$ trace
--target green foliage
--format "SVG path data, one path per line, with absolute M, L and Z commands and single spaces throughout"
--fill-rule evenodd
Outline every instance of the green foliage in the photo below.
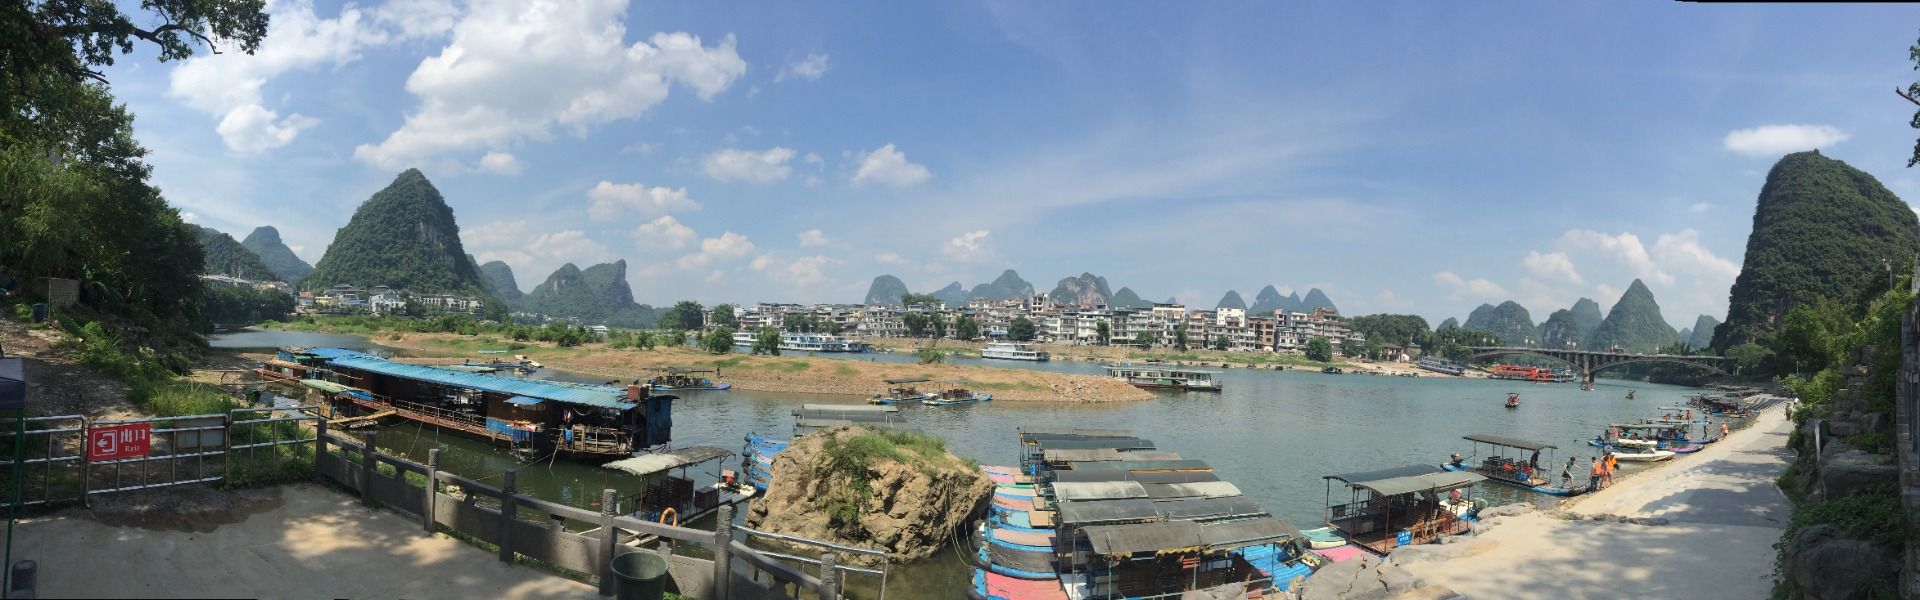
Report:
M 757 332 L 754 344 L 751 348 L 751 353 L 755 355 L 765 355 L 778 356 L 780 352 L 780 344 L 783 336 L 780 331 L 771 327 L 762 327 Z
M 208 323 L 237 323 L 248 324 L 261 321 L 280 319 L 293 312 L 296 300 L 287 293 L 272 288 L 260 289 L 242 286 L 208 286 L 204 293 L 204 303 L 203 316 Z
M 1604 321 L 1589 334 L 1582 347 L 1589 350 L 1605 350 L 1616 345 L 1630 352 L 1648 352 L 1680 342 L 1678 334 L 1664 318 L 1652 293 L 1640 280 L 1636 279 L 1613 306 Z
M 1304 352 L 1306 357 L 1312 360 L 1322 362 L 1329 362 L 1333 360 L 1333 350 L 1331 342 L 1327 338 L 1320 336 L 1314 336 L 1307 344 Z
M 981 333 L 981 327 L 978 321 L 970 316 L 960 316 L 955 322 L 953 327 L 955 339 L 964 340 L 973 340 L 979 338 Z M 1104 327 L 1106 323 L 1101 321 L 1100 326 Z
M 418 169 L 408 169 L 358 208 L 347 225 L 339 230 L 322 259 L 300 283 L 301 289 L 320 290 L 340 283 L 363 287 L 384 285 L 417 293 L 447 292 L 480 295 L 484 293 L 475 265 L 467 258 L 454 216 L 439 192 Z
M 276 281 L 280 279 L 258 256 L 225 233 L 207 227 L 193 226 L 204 253 L 205 273 L 224 275 L 257 281 Z
M 1537 332 L 1535 325 L 1527 309 L 1516 302 L 1506 301 L 1498 305 L 1482 304 L 1470 313 L 1463 327 L 1469 329 L 1489 332 L 1497 335 L 1505 346 L 1522 346 L 1535 339 Z
M 915 352 L 920 364 L 926 365 L 943 363 L 948 353 L 944 351 L 936 348 L 923 348 Z
M 1780 370 L 1799 372 L 1816 370 L 1836 364 L 1847 351 L 1847 333 L 1854 327 L 1841 304 L 1823 298 L 1819 298 L 1792 308 L 1779 330 L 1772 335 L 1772 348 Z
M 735 314 L 735 310 L 732 305 L 723 303 L 715 306 L 709 313 L 710 317 L 709 322 L 717 326 L 738 328 L 739 324 Z
M 1037 334 L 1037 326 L 1032 320 L 1024 316 L 1020 316 L 1014 318 L 1009 325 L 1008 330 L 1008 337 L 1014 341 L 1021 342 L 1025 342 L 1033 340 Z
M 597 264 L 582 270 L 569 263 L 556 270 L 549 278 L 520 300 L 518 305 L 524 310 L 541 313 L 556 318 L 576 318 L 588 323 L 600 323 L 620 327 L 652 327 L 658 320 L 652 307 L 635 303 L 625 276 L 627 265 L 623 259 L 610 263 Z M 703 321 L 697 313 L 686 329 L 699 329 Z M 697 303 L 693 308 L 699 312 Z
M 139 5 L 147 14 L 122 14 L 120 4 L 109 2 L 21 2 L 0 4 L 0 96 L 11 100 L 37 97 L 50 85 L 105 80 L 100 67 L 113 64 L 117 54 L 131 53 L 137 40 L 152 43 L 160 61 L 184 59 L 193 55 L 196 46 L 209 39 L 218 39 L 225 48 L 252 54 L 266 34 L 269 19 L 260 0 L 146 0 Z
M 1794 308 L 1821 298 L 1835 299 L 1852 312 L 1889 287 L 1888 264 L 1896 275 L 1909 269 L 1920 246 L 1920 224 L 1911 208 L 1868 174 L 1813 150 L 1786 155 L 1772 168 L 1760 193 L 1743 266 L 1731 290 L 1728 320 L 1714 334 L 1713 347 L 1720 351 L 1764 336 L 1780 325 Z
M 1225 351 L 1230 347 L 1231 340 L 1227 336 L 1221 335 L 1223 336 L 1216 336 L 1212 341 L 1212 347 L 1214 350 Z
M 701 347 L 709 353 L 718 354 L 725 354 L 731 352 L 733 348 L 733 337 L 736 332 L 733 327 L 716 327 L 704 335 L 701 340 Z
M 1186 324 L 1182 323 L 1175 326 L 1174 331 L 1174 346 L 1177 351 L 1184 352 L 1188 351 L 1189 347 L 1189 336 Z
M 1137 332 L 1133 341 L 1134 345 L 1144 348 L 1149 348 L 1158 343 L 1158 335 L 1152 332 L 1141 331 L 1143 332 Z
M 1765 372 L 1770 366 L 1774 359 L 1774 354 L 1772 349 L 1765 345 L 1753 342 L 1746 342 L 1728 349 L 1724 355 L 1734 361 L 1736 374 L 1749 375 Z
M 922 294 L 906 293 L 901 295 L 899 303 L 904 306 L 914 306 L 919 305 L 932 306 L 941 304 L 941 300 L 930 294 Z
M 1414 344 L 1427 345 L 1432 334 L 1425 319 L 1417 315 L 1376 314 L 1353 317 L 1347 320 L 1350 330 L 1364 334 L 1367 340 L 1385 344 L 1393 344 L 1403 346 Z
M 1823 524 L 1836 526 L 1850 538 L 1864 540 L 1890 548 L 1900 548 L 1914 527 L 1908 520 L 1900 495 L 1889 486 L 1861 491 L 1851 495 L 1823 502 L 1802 505 L 1796 508 L 1793 516 L 1775 547 L 1779 549 L 1801 529 L 1810 525 Z
M 704 309 L 699 303 L 691 300 L 683 300 L 661 313 L 657 321 L 657 326 L 662 329 L 677 331 L 700 329 L 704 327 Z
M 297 256 L 282 242 L 278 230 L 270 226 L 261 226 L 252 231 L 245 239 L 240 242 L 241 246 L 250 251 L 281 281 L 295 284 L 312 270 L 311 266 Z
M 1571 309 L 1555 310 L 1540 327 L 1539 338 L 1539 346 L 1549 348 L 1561 348 L 1584 343 L 1587 338 L 1605 320 L 1594 300 L 1583 297 L 1576 301 Z
M 1104 346 L 1109 345 L 1111 338 L 1112 331 L 1110 323 L 1104 320 L 1096 322 L 1096 337 L 1100 345 Z

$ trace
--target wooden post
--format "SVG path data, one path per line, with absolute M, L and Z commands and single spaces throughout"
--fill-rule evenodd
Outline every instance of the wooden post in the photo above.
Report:
M 361 454 L 361 464 L 360 489 L 364 503 L 370 506 L 375 504 L 373 493 L 373 478 L 375 474 L 375 465 L 377 461 L 374 456 L 376 451 L 377 432 L 368 431 Z
M 324 479 L 326 470 L 323 462 L 329 458 L 329 454 L 327 450 L 328 438 L 327 420 L 324 416 L 315 420 L 316 431 L 315 446 L 315 453 L 313 462 L 314 468 L 314 475 L 317 480 Z
M 712 593 L 701 596 L 708 598 L 730 598 L 731 571 L 730 566 L 731 562 L 732 522 L 734 513 L 732 505 L 724 505 L 719 508 L 714 537 L 714 576 Z
M 424 493 L 424 501 L 420 512 L 424 531 L 430 535 L 437 531 L 435 514 L 437 503 L 437 478 L 439 470 L 441 449 L 435 448 L 429 450 L 426 466 Z
M 79 453 L 80 469 L 80 483 L 81 487 L 80 494 L 83 507 L 90 507 L 91 464 L 88 455 L 88 446 L 91 440 L 91 432 L 92 418 L 83 418 L 82 427 L 81 448 Z
M 515 501 L 516 489 L 516 471 L 509 470 L 504 473 L 504 482 L 500 497 L 501 501 L 499 523 L 500 536 L 498 541 L 499 553 L 499 559 L 503 562 L 510 564 L 514 563 L 514 553 L 512 549 L 512 531 L 514 524 L 517 505 Z
M 819 596 L 822 600 L 837 600 L 839 596 L 839 580 L 836 562 L 836 556 L 830 552 L 824 552 L 820 555 L 821 569 L 820 577 L 821 585 Z
M 617 492 L 612 489 L 603 489 L 600 521 L 601 533 L 598 574 L 600 583 L 598 593 L 603 596 L 613 596 L 616 592 L 615 578 L 612 571 L 611 562 L 617 556 L 618 544 L 618 532 L 615 524 Z

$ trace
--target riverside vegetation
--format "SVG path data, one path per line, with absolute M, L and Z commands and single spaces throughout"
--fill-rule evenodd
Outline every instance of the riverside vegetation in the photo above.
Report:
M 898 559 L 917 560 L 943 550 L 955 536 L 966 534 L 963 527 L 985 507 L 994 486 L 980 471 L 977 462 L 952 455 L 941 438 L 910 432 L 876 431 L 859 427 L 839 427 L 804 436 L 774 458 L 772 486 L 751 508 L 748 517 L 752 526 L 773 532 L 883 549 Z

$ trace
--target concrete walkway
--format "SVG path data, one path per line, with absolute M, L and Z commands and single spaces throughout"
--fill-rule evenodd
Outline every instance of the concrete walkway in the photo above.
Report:
M 416 523 L 387 511 L 366 509 L 355 498 L 304 483 L 269 492 L 258 506 L 240 509 L 229 523 L 186 527 L 162 518 L 130 527 L 100 523 L 127 520 L 78 508 L 18 523 L 15 533 L 14 558 L 39 561 L 39 597 L 485 598 L 598 598 L 593 587 L 527 567 L 502 565 L 493 554 L 443 535 L 426 535 Z
M 1776 543 L 1792 510 L 1774 482 L 1792 458 L 1785 444 L 1791 425 L 1777 408 L 1768 408 L 1749 426 L 1695 454 L 1618 481 L 1614 486 L 1581 499 L 1566 513 L 1533 513 L 1487 519 L 1481 533 L 1453 544 L 1407 548 L 1394 553 L 1392 560 L 1424 583 L 1445 586 L 1471 599 L 1524 598 L 1625 598 L 1750 599 L 1770 597 Z M 1666 525 L 1643 525 L 1605 519 L 1611 516 L 1667 519 Z

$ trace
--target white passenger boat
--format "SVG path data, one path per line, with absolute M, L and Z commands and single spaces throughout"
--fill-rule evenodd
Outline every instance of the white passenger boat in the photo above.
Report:
M 1159 389 L 1174 389 L 1192 391 L 1221 391 L 1221 383 L 1213 377 L 1220 372 L 1182 368 L 1168 365 L 1149 363 L 1123 363 L 1106 367 L 1110 376 L 1140 388 Z
M 1016 342 L 990 342 L 981 352 L 982 358 L 1042 362 L 1048 361 L 1050 357 L 1048 352 L 1033 350 L 1031 344 Z

